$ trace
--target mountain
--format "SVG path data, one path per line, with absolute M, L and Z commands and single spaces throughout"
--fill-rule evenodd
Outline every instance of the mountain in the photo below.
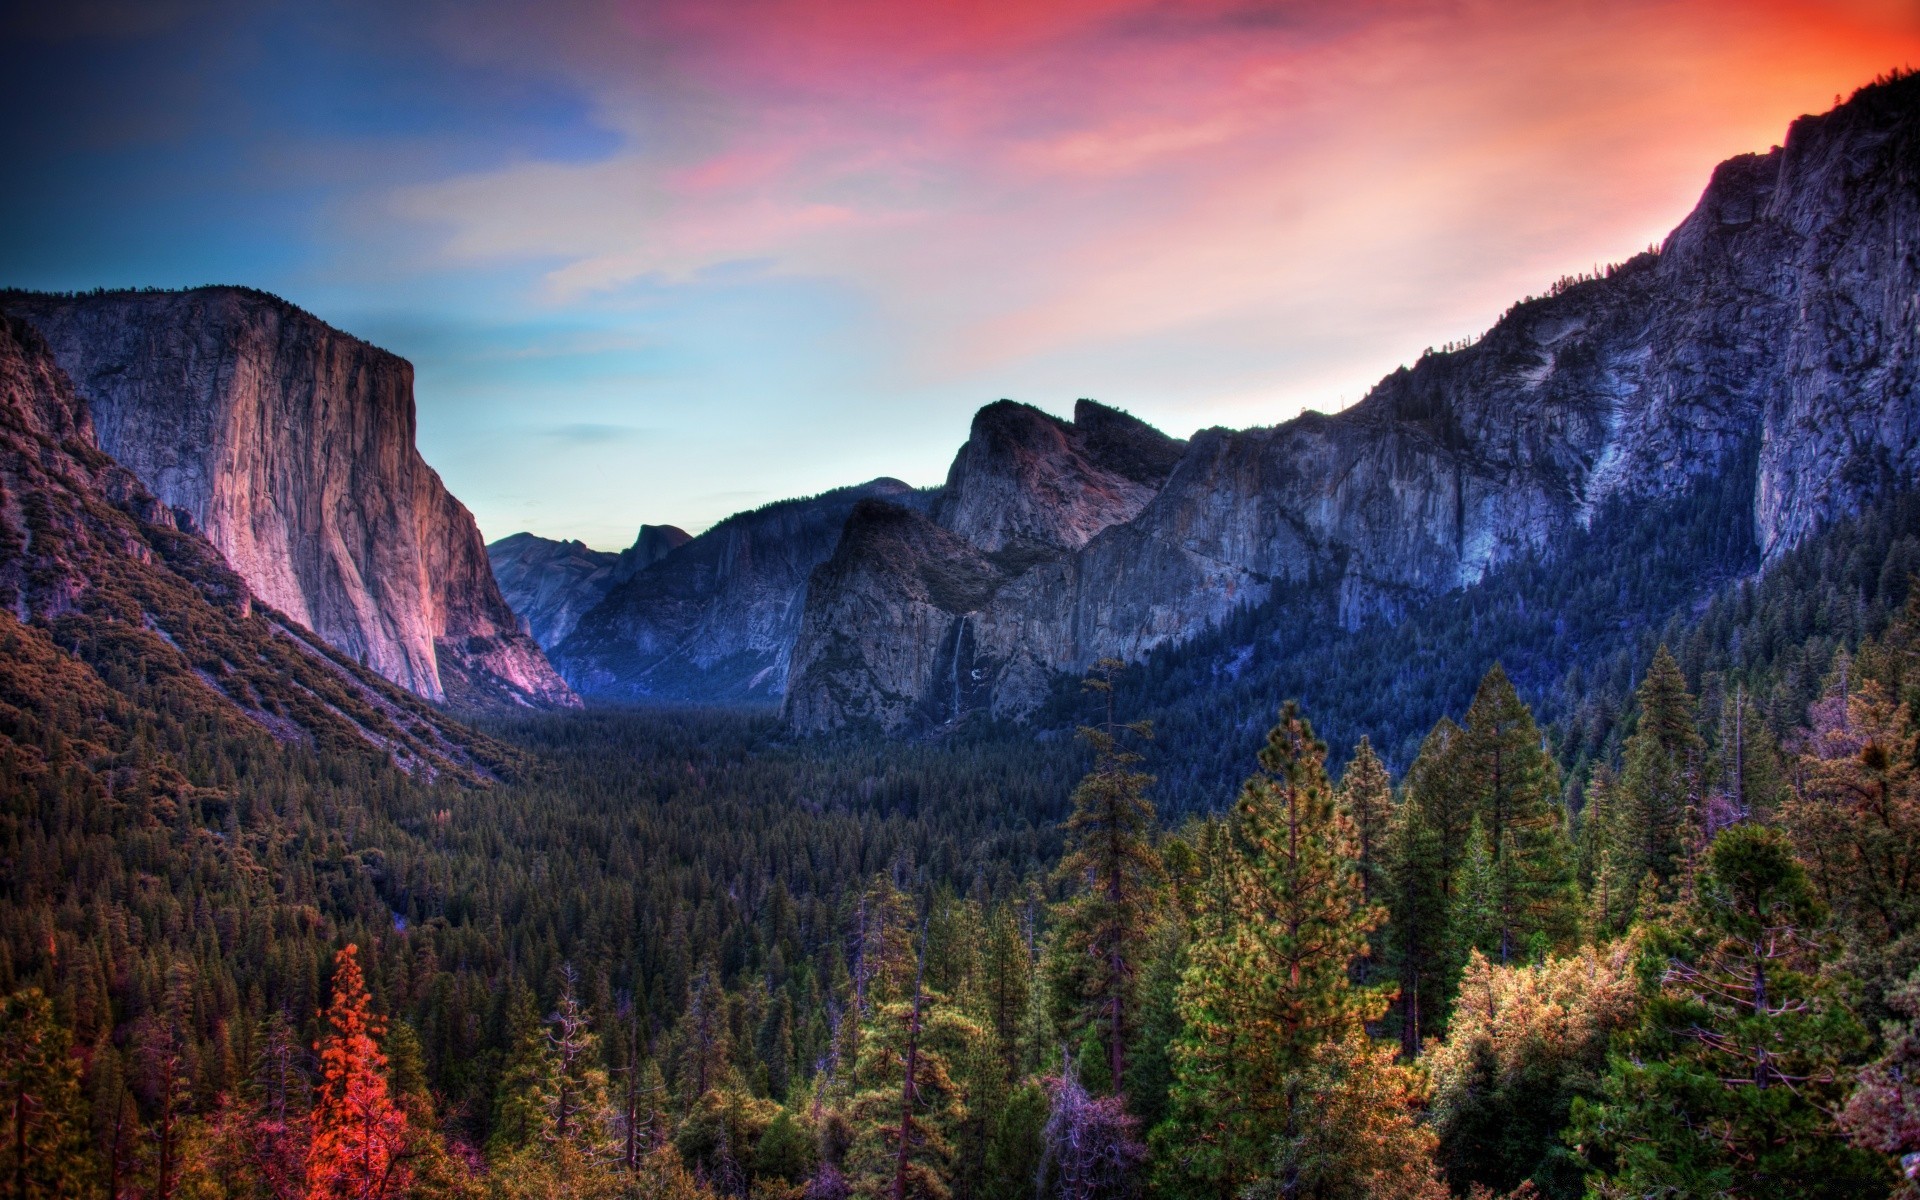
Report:
M 1029 708 L 1045 697 L 1053 679 L 1044 643 L 1060 633 L 1032 581 L 1059 579 L 1078 555 L 1147 510 L 1180 461 L 1186 445 L 1119 411 L 1082 399 L 1070 424 L 1025 405 L 1002 401 L 980 410 L 929 515 L 870 501 L 853 511 L 835 555 L 814 574 L 795 647 L 785 712 L 798 729 L 817 731 L 865 721 L 889 730 L 943 723 L 980 708 L 1005 707 L 1017 694 Z
M 1396 371 L 1344 413 L 1305 415 L 1273 428 L 1197 433 L 1158 485 L 1157 457 L 1122 490 L 1036 439 L 1014 446 L 994 408 L 984 410 L 929 523 L 864 510 L 812 583 L 794 654 L 786 715 L 803 732 L 870 724 L 889 731 L 948 722 L 975 710 L 1020 719 L 1044 702 L 1060 672 L 1080 672 L 1100 656 L 1133 659 L 1194 637 L 1296 585 L 1318 584 L 1337 596 L 1327 628 L 1350 630 L 1481 580 L 1493 567 L 1554 550 L 1601 512 L 1678 501 L 1708 480 L 1732 480 L 1762 565 L 1776 561 L 1815 530 L 1920 477 L 1920 82 L 1908 76 L 1867 88 L 1829 114 L 1797 120 L 1783 147 L 1721 164 L 1695 210 L 1656 251 L 1515 305 L 1479 342 Z
M 246 584 L 207 540 L 180 527 L 173 510 L 99 448 L 88 413 L 36 330 L 16 318 L 0 317 L 0 656 L 0 768 L 15 782 L 71 771 L 71 778 L 97 775 L 121 802 L 156 805 L 189 798 L 196 790 L 155 746 L 169 740 L 192 747 L 296 744 L 388 760 L 417 775 L 474 780 L 497 777 L 511 754 L 320 643 L 306 629 L 255 600 Z
M 896 479 L 882 479 L 809 498 L 783 501 L 727 518 L 622 581 L 615 581 L 551 651 L 556 667 L 581 694 L 606 701 L 771 705 L 781 698 L 810 575 L 832 555 L 851 512 L 861 500 L 882 498 L 910 508 L 925 508 L 928 497 Z M 645 529 L 636 548 L 648 541 Z
M 36 326 L 89 408 L 100 446 L 217 547 L 255 595 L 347 656 L 424 698 L 461 707 L 567 707 L 579 703 L 517 621 L 495 583 L 477 526 L 416 451 L 411 365 L 268 295 L 240 288 L 204 288 L 181 292 L 111 292 L 82 295 L 5 294 L 0 308 Z
M 593 550 L 578 540 L 556 541 L 521 531 L 487 545 L 490 567 L 506 602 L 527 624 L 528 630 L 542 649 L 550 651 L 572 631 L 582 614 L 596 606 L 609 590 L 692 539 L 675 526 L 642 525 L 634 545 L 619 553 Z

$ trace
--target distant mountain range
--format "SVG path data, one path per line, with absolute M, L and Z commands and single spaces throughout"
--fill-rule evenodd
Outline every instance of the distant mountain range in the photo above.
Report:
M 1169 437 L 1118 411 L 1083 399 L 1069 421 L 1005 400 L 980 410 L 943 486 L 921 490 L 888 478 L 738 514 L 696 536 L 654 525 L 618 554 L 520 533 L 484 547 L 471 517 L 415 451 L 411 366 L 269 295 L 241 288 L 69 295 L 0 293 L 19 374 L 9 404 L 62 417 L 15 422 L 82 467 L 13 473 L 7 519 L 17 526 L 35 489 L 53 487 L 211 549 L 245 597 L 219 609 L 275 628 L 322 657 L 454 709 L 567 707 L 592 702 L 781 706 L 795 731 L 935 731 L 978 717 L 1017 722 L 1046 711 L 1065 681 L 1103 656 L 1135 661 L 1210 639 L 1245 615 L 1314 592 L 1295 620 L 1331 635 L 1400 619 L 1514 564 L 1566 552 L 1604 514 L 1665 513 L 1711 486 L 1762 570 L 1830 523 L 1914 487 L 1920 463 L 1920 82 L 1909 76 L 1867 87 L 1830 113 L 1796 121 L 1782 147 L 1721 164 L 1696 209 L 1656 250 L 1517 304 L 1480 340 L 1395 371 L 1353 408 L 1264 428 Z M 47 624 L 97 586 L 80 570 L 68 592 L 19 583 L 18 621 Z M 25 525 L 0 567 L 32 580 L 37 542 Z
M 869 727 L 891 732 L 943 727 L 974 713 L 1021 720 L 1043 704 L 1059 680 L 1108 655 L 1131 660 L 1196 637 L 1289 588 L 1316 583 L 1337 595 L 1329 629 L 1352 629 L 1477 582 L 1502 563 L 1553 551 L 1602 512 L 1675 502 L 1709 481 L 1737 484 L 1761 565 L 1773 562 L 1825 523 L 1913 485 L 1920 470 L 1920 83 L 1908 77 L 1869 87 L 1829 114 L 1796 121 L 1782 148 L 1722 163 L 1696 209 L 1657 250 L 1515 305 L 1481 340 L 1389 374 L 1362 402 L 1334 416 L 1310 412 L 1272 429 L 1206 430 L 1181 443 L 1111 409 L 1083 400 L 1070 423 L 1004 400 L 980 411 L 942 489 L 801 502 L 777 531 L 750 514 L 722 524 L 597 598 L 568 637 L 547 644 L 563 674 L 588 697 L 781 703 L 799 731 Z M 758 597 L 749 651 L 732 596 Z M 502 573 L 510 602 L 525 603 L 526 585 Z M 727 589 L 691 583 L 713 577 L 725 562 Z M 496 542 L 496 563 L 524 552 Z

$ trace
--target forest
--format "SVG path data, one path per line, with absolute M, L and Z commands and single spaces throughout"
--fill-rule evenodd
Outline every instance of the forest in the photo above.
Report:
M 496 781 L 415 773 L 348 746 L 282 744 L 209 716 L 142 660 L 138 641 L 46 635 L 0 612 L 0 1196 L 179 1197 L 1071 1198 L 1920 1197 L 1920 587 L 1920 506 L 1900 501 L 1833 527 L 1760 575 L 1710 503 L 1668 535 L 1726 569 L 1705 592 L 1673 586 L 1622 525 L 1581 574 L 1527 563 L 1392 626 L 1355 631 L 1319 660 L 1297 645 L 1278 612 L 1257 613 L 1182 656 L 1095 667 L 1035 729 L 980 726 L 922 742 L 794 741 L 770 715 L 644 709 L 479 722 Z M 62 656 L 78 656 L 119 691 L 97 698 L 67 685 Z M 1608 603 L 1566 601 L 1577 588 L 1611 590 Z

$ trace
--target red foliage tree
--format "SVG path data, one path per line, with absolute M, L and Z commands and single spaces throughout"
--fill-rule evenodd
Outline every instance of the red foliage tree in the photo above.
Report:
M 385 1030 L 382 1020 L 370 1011 L 371 1002 L 357 958 L 357 946 L 350 944 L 336 955 L 332 1000 L 326 1014 L 332 1032 L 316 1045 L 322 1070 L 312 1120 L 313 1135 L 308 1158 L 308 1200 L 379 1200 L 406 1195 L 410 1182 L 406 1162 L 407 1123 L 405 1114 L 389 1094 L 384 1071 L 386 1060 L 375 1039 Z

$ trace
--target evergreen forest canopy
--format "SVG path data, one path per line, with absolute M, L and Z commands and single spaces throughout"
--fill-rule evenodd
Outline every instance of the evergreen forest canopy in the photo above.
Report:
M 1327 670 L 1305 705 L 1278 705 L 1238 787 L 1164 804 L 1154 768 L 1201 788 L 1210 754 L 1266 703 L 1222 680 L 1207 727 L 1167 682 L 1215 649 L 1131 669 L 1105 663 L 1060 710 L 1083 727 L 1079 743 L 986 726 L 931 743 L 792 742 L 768 715 L 606 711 L 490 725 L 505 783 L 429 782 L 341 745 L 281 746 L 213 719 L 141 661 L 141 643 L 6 623 L 0 955 L 0 1190 L 13 1196 L 1280 1197 L 1910 1196 L 1920 1126 L 1920 670 L 1920 503 L 1899 497 L 1820 534 L 1768 571 L 1688 594 L 1626 531 L 1578 580 L 1526 563 L 1395 625 L 1354 631 L 1324 660 L 1302 657 L 1268 615 L 1221 633 L 1218 646 L 1253 644 L 1247 689 Z M 1538 648 L 1538 597 L 1597 588 L 1668 615 L 1659 629 L 1601 615 Z M 122 690 L 103 715 L 78 703 L 67 675 L 76 659 Z M 1322 709 L 1353 739 L 1330 755 L 1311 720 Z M 1701 504 L 1690 538 L 1714 543 L 1720 510 Z M 1408 688 L 1381 698 L 1379 664 L 1394 662 Z M 1376 744 L 1352 726 L 1383 710 Z

